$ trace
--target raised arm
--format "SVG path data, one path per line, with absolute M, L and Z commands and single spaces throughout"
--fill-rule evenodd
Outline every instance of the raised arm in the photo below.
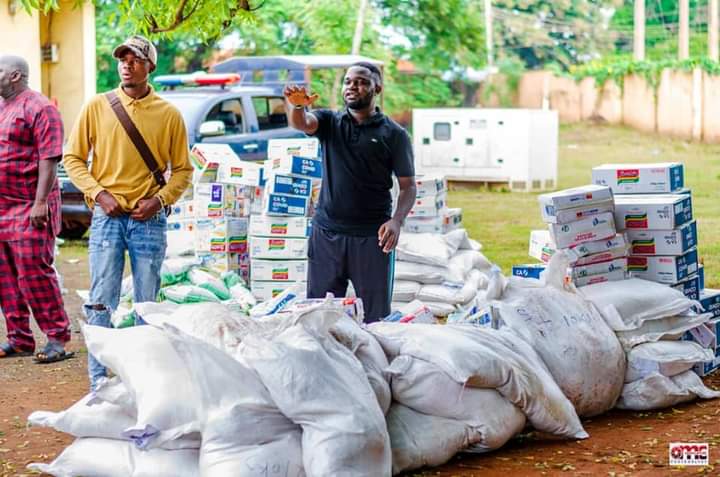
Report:
M 317 94 L 308 95 L 306 88 L 303 86 L 289 85 L 284 88 L 284 95 L 288 104 L 288 108 L 289 112 L 288 116 L 290 126 L 303 132 L 309 135 L 314 134 L 318 129 L 319 123 L 317 118 L 313 113 L 306 112 L 306 108 L 312 105 L 319 97 Z

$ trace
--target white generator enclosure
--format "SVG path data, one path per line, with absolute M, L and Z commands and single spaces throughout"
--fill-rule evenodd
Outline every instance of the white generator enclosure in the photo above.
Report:
M 414 109 L 412 121 L 416 174 L 443 174 L 450 180 L 460 181 L 499 182 L 507 183 L 510 189 L 516 191 L 535 191 L 555 189 L 557 184 L 558 144 L 558 116 L 556 111 L 532 109 L 443 108 L 439 109 Z

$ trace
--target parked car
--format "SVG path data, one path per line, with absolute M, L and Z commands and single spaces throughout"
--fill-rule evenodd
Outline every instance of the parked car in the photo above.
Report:
M 381 65 L 378 61 L 363 57 L 348 55 L 309 55 L 303 56 L 253 57 L 235 57 L 216 65 L 213 74 L 170 75 L 158 76 L 153 80 L 159 88 L 158 94 L 178 108 L 185 122 L 190 146 L 199 143 L 227 143 L 242 160 L 254 161 L 265 159 L 269 139 L 303 137 L 303 133 L 289 127 L 282 89 L 289 82 L 296 84 L 309 84 L 311 70 L 322 68 L 344 68 L 358 61 L 368 61 Z M 82 193 L 71 183 L 61 164 L 58 171 L 62 197 L 63 230 L 60 236 L 68 238 L 80 238 L 89 227 L 91 212 L 85 204 Z M 262 77 L 260 82 L 253 82 L 257 73 Z

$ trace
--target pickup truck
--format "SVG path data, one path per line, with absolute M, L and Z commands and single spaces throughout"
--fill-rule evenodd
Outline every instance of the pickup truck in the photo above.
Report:
M 255 86 L 226 87 L 219 85 L 157 91 L 159 95 L 176 106 L 181 113 L 186 124 L 190 146 L 199 143 L 228 143 L 241 159 L 251 161 L 262 160 L 266 157 L 268 141 L 274 138 L 302 137 L 303 133 L 289 127 L 284 99 L 278 88 Z M 60 163 L 58 174 L 61 189 L 63 225 L 61 236 L 65 238 L 81 238 L 89 227 L 91 214 L 84 201 L 83 194 L 72 184 Z

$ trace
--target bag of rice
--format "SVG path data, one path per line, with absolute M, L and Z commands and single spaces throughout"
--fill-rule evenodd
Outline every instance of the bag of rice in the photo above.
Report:
M 187 276 L 190 282 L 194 285 L 205 289 L 213 293 L 218 298 L 221 300 L 226 300 L 230 298 L 230 292 L 222 280 L 205 271 L 195 268 L 193 268 L 188 271 Z
M 211 292 L 198 286 L 192 285 L 173 285 L 162 289 L 161 288 L 160 294 L 161 300 L 168 300 L 179 304 L 188 303 L 213 302 L 220 302 L 217 296 Z

